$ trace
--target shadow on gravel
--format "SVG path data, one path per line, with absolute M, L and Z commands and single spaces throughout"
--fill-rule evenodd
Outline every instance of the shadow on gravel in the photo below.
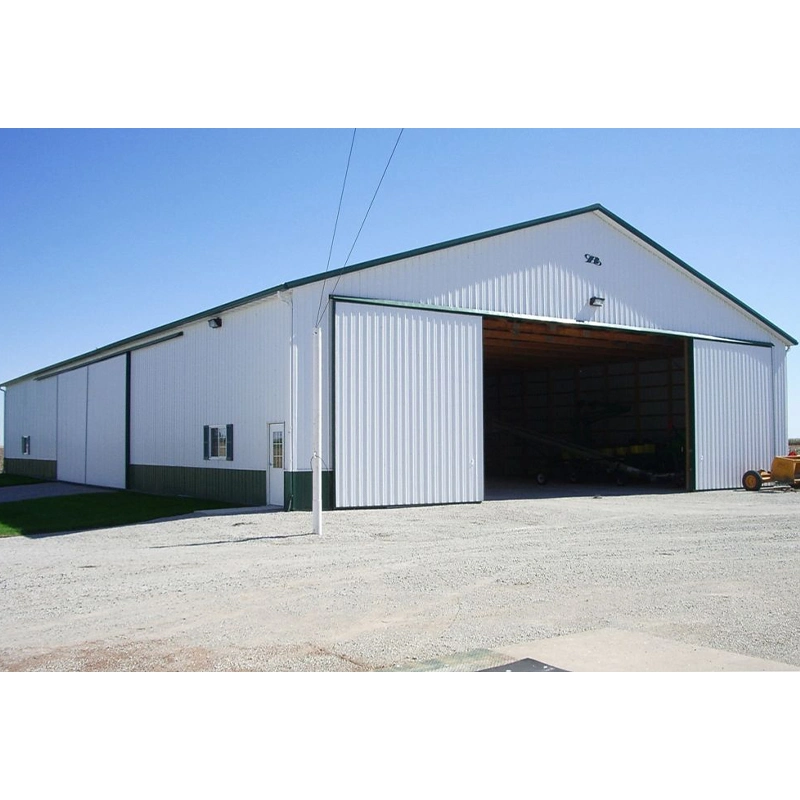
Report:
M 87 533 L 92 531 L 101 530 L 97 528 L 84 528 L 72 530 L 48 533 L 26 533 L 20 534 L 20 538 L 31 540 L 40 540 L 49 538 L 69 536 L 75 534 Z
M 301 533 L 299 534 L 291 534 L 267 536 L 258 536 L 235 539 L 188 543 L 182 544 L 154 545 L 147 549 L 161 549 L 217 545 L 232 544 L 237 544 L 265 540 L 276 540 L 301 538 L 315 535 L 312 533 Z

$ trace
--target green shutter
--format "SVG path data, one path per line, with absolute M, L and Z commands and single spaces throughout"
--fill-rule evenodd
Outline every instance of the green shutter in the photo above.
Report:
M 233 452 L 233 424 L 229 424 L 226 426 L 227 442 L 227 453 L 226 460 L 231 461 L 234 459 Z
M 204 453 L 203 457 L 205 461 L 210 459 L 210 428 L 206 425 L 203 429 L 203 441 Z

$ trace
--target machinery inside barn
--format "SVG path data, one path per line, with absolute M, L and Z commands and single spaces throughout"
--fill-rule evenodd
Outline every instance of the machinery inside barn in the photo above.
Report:
M 657 482 L 685 488 L 687 471 L 687 385 L 685 344 L 682 338 L 659 335 L 600 331 L 583 326 L 515 321 L 488 317 L 484 321 L 484 398 L 485 466 L 487 478 L 533 480 L 540 484 L 553 480 L 574 482 L 610 481 L 619 485 L 630 482 Z

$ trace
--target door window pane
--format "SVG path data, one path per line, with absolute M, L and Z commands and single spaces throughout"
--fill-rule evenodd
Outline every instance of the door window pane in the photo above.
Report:
M 272 468 L 283 469 L 283 431 L 273 431 L 272 436 Z

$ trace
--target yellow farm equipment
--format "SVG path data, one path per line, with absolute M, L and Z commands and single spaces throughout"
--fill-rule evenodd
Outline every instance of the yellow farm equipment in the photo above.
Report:
M 742 482 L 743 487 L 749 491 L 757 491 L 765 485 L 774 486 L 783 486 L 795 489 L 800 487 L 800 456 L 792 454 L 786 456 L 774 457 L 770 471 L 762 470 L 750 470 L 743 475 Z

